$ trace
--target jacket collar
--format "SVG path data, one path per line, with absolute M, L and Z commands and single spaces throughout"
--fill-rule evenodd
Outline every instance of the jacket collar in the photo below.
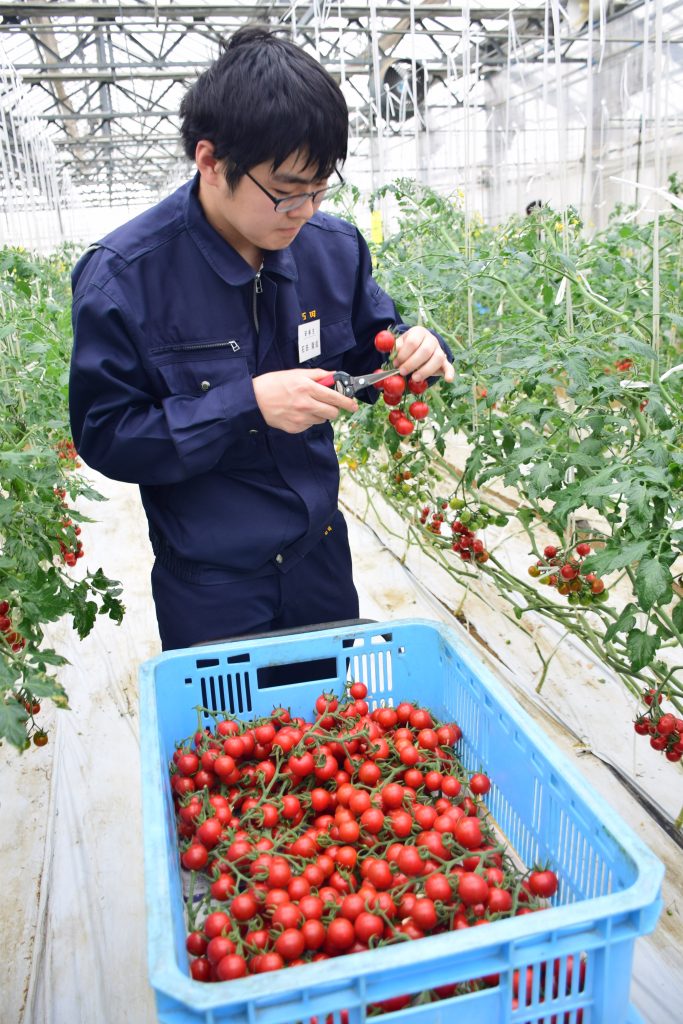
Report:
M 185 185 L 185 221 L 188 232 L 206 260 L 219 276 L 229 284 L 235 286 L 243 285 L 253 281 L 255 274 L 253 269 L 228 242 L 223 239 L 207 220 L 198 198 L 199 176 L 198 171 L 193 180 Z M 268 251 L 264 253 L 263 271 L 280 275 L 291 280 L 298 280 L 298 271 L 291 249 L 288 247 L 281 250 Z

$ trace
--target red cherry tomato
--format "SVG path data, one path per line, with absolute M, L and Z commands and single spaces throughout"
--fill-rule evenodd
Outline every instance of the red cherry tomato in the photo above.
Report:
M 391 331 L 387 330 L 381 330 L 375 335 L 374 343 L 377 350 L 384 353 L 389 353 L 394 349 L 395 339 Z

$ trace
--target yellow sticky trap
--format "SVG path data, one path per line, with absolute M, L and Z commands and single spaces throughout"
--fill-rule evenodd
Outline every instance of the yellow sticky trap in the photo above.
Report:
M 382 215 L 380 210 L 373 210 L 371 213 L 371 240 L 373 243 L 380 244 L 383 242 L 383 230 Z

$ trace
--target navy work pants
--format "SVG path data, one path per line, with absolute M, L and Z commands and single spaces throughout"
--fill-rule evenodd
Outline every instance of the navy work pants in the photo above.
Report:
M 302 627 L 324 622 L 340 621 L 358 618 L 358 597 L 352 578 L 352 565 L 346 524 L 340 512 L 332 519 L 332 527 L 308 555 L 289 571 L 235 582 L 205 583 L 186 582 L 157 561 L 152 568 L 152 587 L 162 648 L 168 650 L 249 634 Z

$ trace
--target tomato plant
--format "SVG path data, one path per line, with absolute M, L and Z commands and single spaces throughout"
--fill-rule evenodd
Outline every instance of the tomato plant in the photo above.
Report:
M 49 699 L 59 708 L 67 707 L 67 695 L 55 672 L 66 660 L 46 642 L 45 625 L 69 615 L 80 638 L 88 635 L 99 613 L 120 621 L 123 613 L 119 585 L 105 576 L 101 569 L 73 571 L 85 552 L 80 526 L 88 521 L 72 504 L 81 496 L 95 501 L 101 497 L 78 472 L 80 464 L 69 434 L 66 390 L 71 339 L 68 267 L 74 260 L 66 253 L 47 258 L 32 257 L 21 249 L 0 249 L 0 392 L 4 412 L 0 424 L 0 622 L 0 735 L 22 751 L 33 741 L 36 746 L 44 745 L 49 737 L 36 720 L 42 699 Z
M 639 700 L 653 687 L 664 701 L 661 713 L 683 716 L 683 315 L 680 270 L 683 245 L 683 217 L 679 211 L 659 215 L 656 236 L 653 223 L 636 223 L 631 210 L 616 211 L 605 231 L 587 239 L 573 210 L 558 213 L 548 208 L 494 227 L 469 217 L 455 203 L 411 182 L 387 186 L 400 210 L 399 226 L 374 252 L 377 278 L 395 298 L 406 321 L 420 308 L 425 326 L 441 333 L 454 351 L 455 380 L 428 388 L 422 399 L 430 415 L 402 437 L 400 411 L 389 424 L 382 403 L 361 408 L 349 423 L 337 425 L 339 451 L 372 504 L 379 496 L 399 512 L 408 542 L 421 547 L 440 567 L 470 588 L 479 574 L 494 583 L 514 623 L 532 613 L 551 619 L 595 654 Z M 491 549 L 487 539 L 508 524 L 526 537 L 531 561 L 513 566 Z M 677 732 L 672 741 L 656 737 L 653 745 L 672 762 L 679 760 Z M 653 245 L 658 241 L 658 311 L 653 315 Z M 544 658 L 537 689 L 541 689 L 551 660 Z M 467 457 L 453 457 L 456 443 Z

